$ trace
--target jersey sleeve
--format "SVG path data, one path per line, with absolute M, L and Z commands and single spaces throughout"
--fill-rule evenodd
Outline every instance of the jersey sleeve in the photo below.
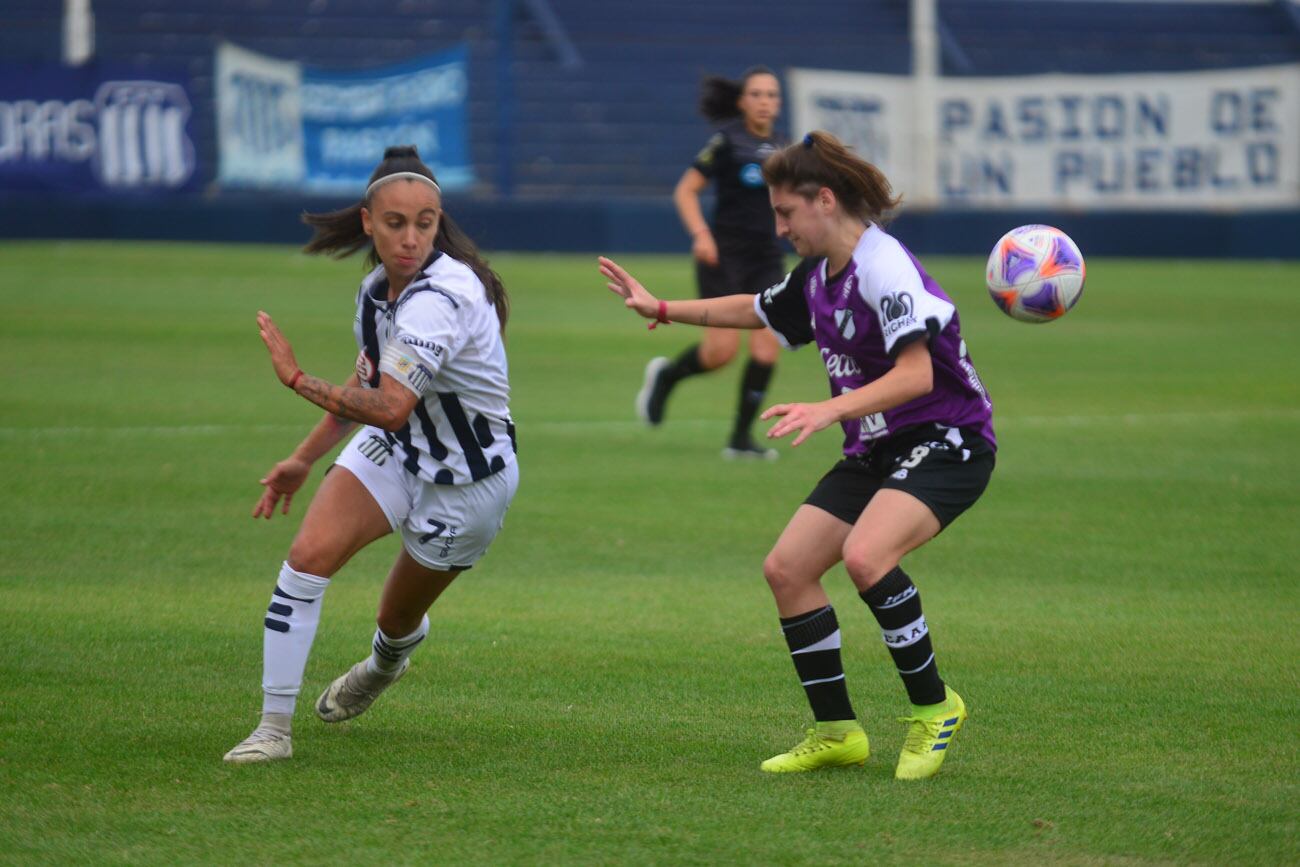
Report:
M 717 173 L 721 159 L 729 145 L 726 135 L 720 131 L 714 134 L 696 156 L 692 164 L 694 168 L 707 178 L 712 179 Z
M 417 293 L 399 308 L 395 316 L 395 327 L 390 340 L 382 351 L 379 368 L 418 396 L 423 396 L 440 368 L 464 345 L 466 329 L 461 325 L 461 303 L 450 294 L 438 289 L 431 289 Z
M 933 339 L 949 324 L 956 310 L 950 302 L 927 291 L 918 271 L 910 259 L 900 251 L 898 255 L 875 263 L 868 278 L 860 281 L 858 291 L 878 316 L 885 350 L 894 358 L 908 344 L 921 339 Z
M 804 290 L 808 278 L 820 260 L 805 259 L 779 283 L 756 295 L 754 302 L 757 315 L 777 336 L 784 347 L 793 349 L 811 342 L 814 338 L 811 315 Z

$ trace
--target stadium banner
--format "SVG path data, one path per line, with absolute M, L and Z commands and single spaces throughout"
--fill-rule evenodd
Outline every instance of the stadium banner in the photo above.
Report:
M 468 147 L 466 108 L 468 88 L 468 49 L 462 46 L 446 52 L 379 69 L 343 72 L 306 68 L 303 72 L 301 96 L 306 172 L 303 186 L 310 191 L 336 193 L 363 190 L 385 147 L 397 144 L 416 144 L 424 162 L 432 168 L 443 190 L 465 189 L 474 180 Z
M 0 191 L 46 191 L 151 195 L 193 190 L 197 185 L 191 89 L 188 78 L 173 73 L 96 63 L 74 68 L 50 64 L 0 66 Z
M 908 77 L 798 69 L 788 74 L 792 122 L 799 135 L 818 127 L 833 132 L 881 167 L 907 200 L 923 205 L 988 209 L 1033 207 L 1115 209 L 1204 208 L 1230 210 L 1300 205 L 1300 64 L 1242 69 L 1125 75 L 1056 75 L 986 78 L 941 78 L 918 84 Z
M 218 182 L 227 187 L 298 187 L 305 175 L 302 121 L 299 102 L 302 74 L 300 64 L 267 57 L 228 43 L 218 45 L 215 61 L 215 94 L 218 148 Z

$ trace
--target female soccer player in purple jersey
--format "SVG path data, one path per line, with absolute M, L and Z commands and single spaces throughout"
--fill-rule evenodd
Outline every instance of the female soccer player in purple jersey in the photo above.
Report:
M 941 680 L 917 588 L 898 563 L 933 537 L 978 499 L 990 480 L 996 447 L 991 422 L 991 403 L 968 354 L 953 303 L 910 252 L 881 228 L 883 215 L 898 204 L 884 175 L 825 132 L 816 132 L 771 157 L 763 166 L 779 235 L 788 239 L 804 259 L 783 281 L 755 296 L 662 302 L 613 261 L 601 258 L 600 270 L 626 305 L 644 317 L 661 321 L 755 329 L 770 326 L 787 347 L 817 343 L 830 381 L 831 398 L 817 402 L 774 405 L 761 418 L 776 419 L 768 437 L 794 435 L 793 447 L 838 421 L 844 432 L 843 458 L 830 469 L 795 513 L 763 564 L 790 651 L 816 721 L 801 743 L 761 764 L 766 772 L 792 772 L 864 763 L 869 744 L 850 704 L 841 661 L 839 627 L 820 578 L 840 560 L 878 622 L 913 707 L 895 777 L 915 780 L 936 774 L 967 714 L 963 700 Z
M 358 290 L 354 332 L 359 349 L 355 371 L 342 386 L 302 372 L 284 335 L 266 313 L 258 313 L 259 330 L 280 382 L 327 413 L 290 456 L 276 464 L 261 482 L 266 487 L 252 515 L 269 519 L 283 499 L 283 514 L 315 462 L 361 424 L 320 485 L 278 575 L 264 625 L 263 713 L 254 732 L 225 755 L 227 763 L 263 762 L 291 757 L 291 720 L 329 580 L 361 547 L 396 531 L 403 543 L 381 594 L 371 654 L 333 682 L 317 700 L 315 711 L 327 723 L 356 717 L 407 670 L 410 655 L 429 632 L 428 609 L 459 573 L 475 565 L 499 530 L 518 483 L 503 334 L 509 304 L 501 281 L 443 210 L 439 186 L 413 146 L 387 149 L 360 202 L 341 211 L 304 217 L 316 230 L 305 250 L 344 256 L 369 246 L 371 270 Z
M 773 127 L 780 113 L 781 89 L 774 72 L 760 65 L 747 70 L 738 82 L 715 76 L 704 80 L 699 110 L 719 126 L 678 182 L 672 197 L 679 216 L 692 241 L 699 298 L 758 292 L 778 281 L 785 272 L 785 256 L 776 237 L 761 164 L 786 141 Z M 693 344 L 672 360 L 660 356 L 647 363 L 644 383 L 635 403 L 639 416 L 652 427 L 663 423 L 669 393 L 684 379 L 724 367 L 738 352 L 741 334 L 732 328 L 707 327 L 700 343 Z M 753 331 L 749 341 L 750 358 L 742 375 L 736 415 L 724 457 L 776 459 L 778 451 L 755 444 L 750 432 L 772 376 L 780 347 L 775 337 L 764 329 Z M 712 182 L 718 195 L 711 224 L 705 220 L 699 196 Z

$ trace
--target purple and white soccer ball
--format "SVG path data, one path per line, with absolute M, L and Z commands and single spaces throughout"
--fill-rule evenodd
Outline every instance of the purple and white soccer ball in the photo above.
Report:
M 1034 323 L 1047 322 L 1061 317 L 1077 303 L 1083 291 L 1086 269 L 1084 259 L 1077 245 L 1062 231 L 1050 226 L 1033 224 L 1017 227 L 1004 235 L 993 248 L 987 263 L 986 282 L 991 297 L 1001 310 L 1016 320 Z

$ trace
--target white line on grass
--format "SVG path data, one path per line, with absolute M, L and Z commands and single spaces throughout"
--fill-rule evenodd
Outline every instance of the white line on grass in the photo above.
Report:
M 1300 409 L 1275 409 L 1207 412 L 1097 414 L 1051 416 L 995 416 L 995 427 L 1080 427 L 1102 425 L 1131 425 L 1200 424 L 1208 422 L 1240 422 L 1264 420 L 1300 420 Z M 47 437 L 122 437 L 145 436 L 174 437 L 305 432 L 311 427 L 307 424 L 209 424 L 205 425 L 101 426 L 0 427 L 0 439 L 10 440 Z M 616 432 L 643 429 L 646 425 L 636 420 L 552 420 L 522 423 L 523 431 L 562 433 L 590 431 Z M 695 419 L 672 419 L 672 427 L 708 427 L 724 423 L 725 419 Z

